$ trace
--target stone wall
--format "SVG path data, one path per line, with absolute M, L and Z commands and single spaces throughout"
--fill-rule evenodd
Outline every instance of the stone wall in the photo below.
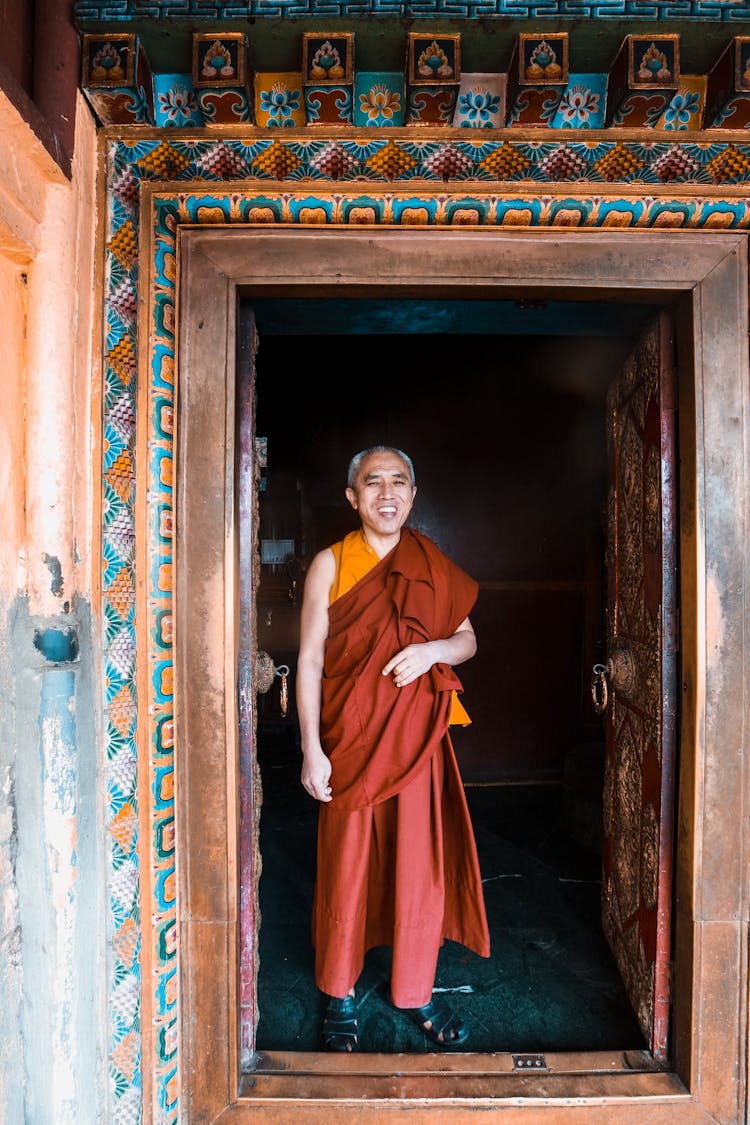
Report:
M 0 1007 L 3 1029 L 0 1046 L 0 1118 L 8 1125 L 95 1121 L 104 1117 L 105 1095 L 106 990 L 103 832 L 98 759 L 98 666 L 92 621 L 92 364 L 96 149 L 94 124 L 86 104 L 77 103 L 74 166 L 70 180 L 3 91 L 0 95 L 0 285 L 1 324 L 0 499 L 3 532 L 0 541 Z

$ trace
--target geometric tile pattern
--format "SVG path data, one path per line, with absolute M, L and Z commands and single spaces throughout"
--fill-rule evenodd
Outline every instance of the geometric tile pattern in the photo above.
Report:
M 557 17 L 571 17 L 582 20 L 631 19 L 652 21 L 663 20 L 674 22 L 678 20 L 738 23 L 750 19 L 750 4 L 745 0 L 602 0 L 465 0 L 251 0 L 247 2 L 211 0 L 77 0 L 73 8 L 77 20 L 109 22 L 133 20 L 235 20 L 250 17 L 282 18 L 316 16 L 328 18 L 377 16 L 434 18 L 503 16 L 518 19 L 536 19 L 553 20 Z
M 260 134 L 256 129 L 243 136 L 212 138 L 202 131 L 195 137 L 166 141 L 163 133 L 146 140 L 140 131 L 126 144 L 114 147 L 110 170 L 111 218 L 109 307 L 119 329 L 112 336 L 112 360 L 121 366 L 135 353 L 127 351 L 130 334 L 123 330 L 134 323 L 136 294 L 135 211 L 139 183 L 153 180 L 176 182 L 198 179 L 210 182 L 233 181 L 247 178 L 290 181 L 358 179 L 374 183 L 420 179 L 488 184 L 582 182 L 590 184 L 638 184 L 741 185 L 750 181 L 750 141 L 696 140 L 701 134 L 690 134 L 691 140 L 654 138 L 648 130 L 636 139 L 586 139 L 582 131 L 568 130 L 566 140 L 508 136 L 488 141 L 486 133 L 447 139 L 421 132 L 417 138 L 391 139 L 385 131 L 371 129 L 366 136 L 326 138 Z
M 202 130 L 170 141 L 173 131 L 132 129 L 107 142 L 107 186 L 102 495 L 102 547 L 104 702 L 109 851 L 109 941 L 111 1118 L 120 1125 L 140 1122 L 144 1064 L 153 1082 L 153 1119 L 161 1125 L 177 1121 L 177 956 L 175 861 L 172 554 L 176 239 L 181 223 L 275 223 L 728 229 L 750 229 L 750 142 L 670 139 L 587 140 L 571 129 L 563 141 L 503 135 L 490 140 L 421 135 L 421 139 L 391 139 L 387 130 L 372 129 L 355 139 L 285 138 L 250 129 L 216 139 Z M 139 472 L 146 509 L 137 533 L 146 537 L 145 558 L 146 619 L 135 630 L 135 472 Z M 137 298 L 140 266 L 155 278 L 148 299 L 148 369 L 137 370 Z M 153 211 L 153 260 L 139 262 L 140 185 L 159 183 Z M 136 465 L 136 393 L 139 380 L 147 393 L 145 463 Z M 137 704 L 149 749 L 140 788 L 149 800 L 139 819 L 136 732 Z M 151 990 L 151 1057 L 142 1057 L 140 997 L 143 986 Z M 142 942 L 148 943 L 149 978 L 142 981 Z M 147 697 L 138 700 L 135 671 L 137 659 Z M 148 838 L 139 842 L 139 824 L 146 822 Z
M 140 954 L 139 867 L 138 863 L 135 648 L 135 581 L 133 561 L 135 534 L 133 503 L 135 487 L 135 318 L 134 297 L 137 278 L 137 230 L 132 209 L 128 212 L 116 200 L 106 248 L 106 274 L 107 310 L 104 367 L 103 442 L 103 571 L 105 748 L 108 807 L 109 850 L 110 1020 L 110 1080 L 113 1102 L 113 1117 L 124 1125 L 137 1124 L 141 1115 Z

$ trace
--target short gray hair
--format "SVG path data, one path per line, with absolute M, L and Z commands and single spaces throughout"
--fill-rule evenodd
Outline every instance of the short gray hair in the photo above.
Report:
M 374 453 L 391 453 L 397 455 L 408 467 L 411 479 L 411 486 L 415 487 L 415 473 L 413 463 L 410 457 L 400 449 L 384 445 L 377 445 L 358 452 L 351 460 L 347 475 L 347 487 L 354 490 L 358 474 L 363 460 Z

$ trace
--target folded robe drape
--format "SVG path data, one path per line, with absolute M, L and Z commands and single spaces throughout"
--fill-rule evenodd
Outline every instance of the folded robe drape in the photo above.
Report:
M 429 1000 L 440 943 L 447 936 L 484 956 L 489 955 L 489 941 L 476 849 L 466 802 L 448 731 L 452 692 L 462 687 L 453 669 L 441 664 L 402 689 L 381 673 L 389 659 L 408 644 L 450 636 L 468 615 L 476 598 L 477 585 L 424 535 L 404 528 L 398 546 L 330 607 L 322 690 L 321 739 L 332 764 L 332 802 L 320 806 L 317 875 L 313 919 L 317 985 L 330 995 L 345 996 L 360 974 L 366 949 L 383 944 L 393 945 L 391 992 L 395 1005 L 415 1007 Z

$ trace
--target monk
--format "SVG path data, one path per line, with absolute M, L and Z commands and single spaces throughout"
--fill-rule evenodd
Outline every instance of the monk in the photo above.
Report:
M 457 697 L 462 685 L 452 668 L 475 655 L 476 638 L 468 616 L 478 593 L 476 583 L 444 555 L 429 538 L 405 526 L 416 494 L 413 465 L 406 453 L 380 445 L 356 455 L 350 465 L 346 495 L 362 526 L 314 557 L 307 574 L 302 607 L 297 696 L 303 756 L 302 785 L 320 803 L 313 922 L 316 984 L 326 997 L 321 1042 L 326 1050 L 351 1051 L 358 1047 L 356 985 L 367 950 L 378 945 L 392 945 L 391 1001 L 441 1048 L 464 1043 L 469 1031 L 462 1019 L 432 993 L 439 949 L 446 937 L 488 957 L 489 939 L 476 848 L 464 793 L 448 731 L 451 722 L 470 722 Z

